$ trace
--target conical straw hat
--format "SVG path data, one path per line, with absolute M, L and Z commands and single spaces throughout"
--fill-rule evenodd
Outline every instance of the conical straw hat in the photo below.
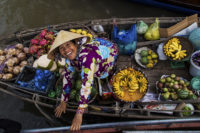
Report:
M 50 59 L 54 59 L 54 53 L 56 49 L 57 48 L 63 44 L 69 41 L 75 40 L 76 39 L 80 39 L 84 37 L 87 37 L 76 33 L 75 33 L 62 30 L 57 34 L 57 36 L 54 41 L 49 52 L 48 53 L 48 58 Z

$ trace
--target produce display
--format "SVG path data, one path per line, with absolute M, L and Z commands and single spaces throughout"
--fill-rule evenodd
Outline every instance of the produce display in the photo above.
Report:
M 156 85 L 158 88 L 162 98 L 166 100 L 178 100 L 197 99 L 197 97 L 190 88 L 190 82 L 183 79 L 184 78 L 179 77 L 174 74 L 170 74 L 172 75 L 165 75 L 161 77 L 160 81 L 156 83 Z
M 28 48 L 23 46 L 23 44 L 20 44 L 20 43 L 13 46 L 7 48 L 3 50 L 0 50 L 0 70 L 1 74 L 0 75 L 0 79 L 8 80 L 13 78 L 17 76 L 22 70 L 24 66 L 28 64 L 27 59 L 27 54 L 29 53 Z
M 114 75 L 112 81 L 114 95 L 115 93 L 118 99 L 119 97 L 119 99 L 127 102 L 131 102 L 136 101 L 142 98 L 145 94 L 147 90 L 148 86 L 148 82 L 146 78 L 143 73 L 137 70 L 135 70 L 132 68 L 127 68 L 120 71 L 116 74 Z
M 49 49 L 50 51 L 51 45 L 52 45 L 55 38 L 54 32 L 50 31 L 46 30 L 48 29 L 43 29 L 45 30 L 42 30 L 40 34 L 35 37 L 35 38 L 31 40 L 29 49 L 29 53 L 35 57 L 38 58 L 42 55 L 48 53 Z
M 180 41 L 177 37 L 174 37 L 169 40 L 168 41 L 164 46 L 163 49 L 164 47 L 164 53 L 165 53 L 167 57 L 169 57 L 174 60 L 180 60 L 184 59 L 187 55 L 187 50 L 182 48 L 182 45 Z
M 152 50 L 146 47 L 142 47 L 142 48 L 137 49 L 135 55 L 135 59 L 138 64 L 144 68 L 153 68 L 158 62 L 158 55 Z

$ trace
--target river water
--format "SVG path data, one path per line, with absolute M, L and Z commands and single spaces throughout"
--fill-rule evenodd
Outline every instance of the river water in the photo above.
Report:
M 167 10 L 134 3 L 130 1 L 126 0 L 78 0 L 0 0 L 0 36 L 9 34 L 23 29 L 34 28 L 40 27 L 53 24 L 63 23 L 71 21 L 85 20 L 90 19 L 97 19 L 115 17 L 119 17 L 123 18 L 130 17 L 150 17 L 173 16 L 185 16 L 184 14 L 172 12 Z M 38 113 L 33 104 L 28 103 L 6 94 L 0 93 L 0 118 L 4 118 L 11 119 L 17 121 L 22 124 L 22 129 L 40 128 L 49 127 L 51 126 L 46 122 L 44 117 Z M 95 117 L 89 120 L 89 123 L 98 123 L 97 117 Z M 110 122 L 106 118 L 106 122 Z M 87 125 L 87 120 L 84 121 Z M 72 122 L 70 118 L 69 123 Z M 101 120 L 99 116 L 99 120 Z
M 115 17 L 145 17 L 150 16 L 148 17 L 159 16 L 183 16 L 183 14 L 165 10 L 153 7 L 141 5 L 142 4 L 134 4 L 133 2 L 126 0 L 95 0 L 97 1 L 91 0 L 0 0 L 0 35 L 12 33 L 23 29 L 34 28 L 48 25 L 80 20 L 95 19 Z

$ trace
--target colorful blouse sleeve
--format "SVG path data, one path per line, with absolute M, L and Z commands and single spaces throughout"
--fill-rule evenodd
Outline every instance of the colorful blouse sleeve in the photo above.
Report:
M 81 74 L 82 80 L 82 84 L 80 92 L 80 98 L 78 111 L 79 110 L 87 108 L 88 104 L 88 100 L 89 100 L 88 98 L 91 92 L 93 82 L 94 78 L 95 65 L 96 63 L 94 62 L 96 62 L 94 57 L 89 54 L 87 56 L 83 58 L 82 65 Z
M 66 60 L 66 64 L 65 73 L 63 80 L 63 89 L 62 89 L 63 91 L 61 97 L 61 101 L 67 102 L 69 98 L 71 89 L 72 87 L 72 80 L 73 74 L 75 70 L 75 68 L 70 65 L 70 61 L 68 60 Z

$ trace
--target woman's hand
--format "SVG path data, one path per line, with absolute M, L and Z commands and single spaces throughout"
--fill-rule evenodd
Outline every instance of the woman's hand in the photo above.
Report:
M 59 118 L 64 111 L 65 114 L 66 110 L 66 104 L 63 100 L 57 107 L 55 110 L 55 116 Z
M 80 113 L 76 113 L 76 114 L 72 122 L 72 124 L 70 128 L 71 131 L 76 131 L 80 130 L 80 126 L 81 128 L 83 114 Z

